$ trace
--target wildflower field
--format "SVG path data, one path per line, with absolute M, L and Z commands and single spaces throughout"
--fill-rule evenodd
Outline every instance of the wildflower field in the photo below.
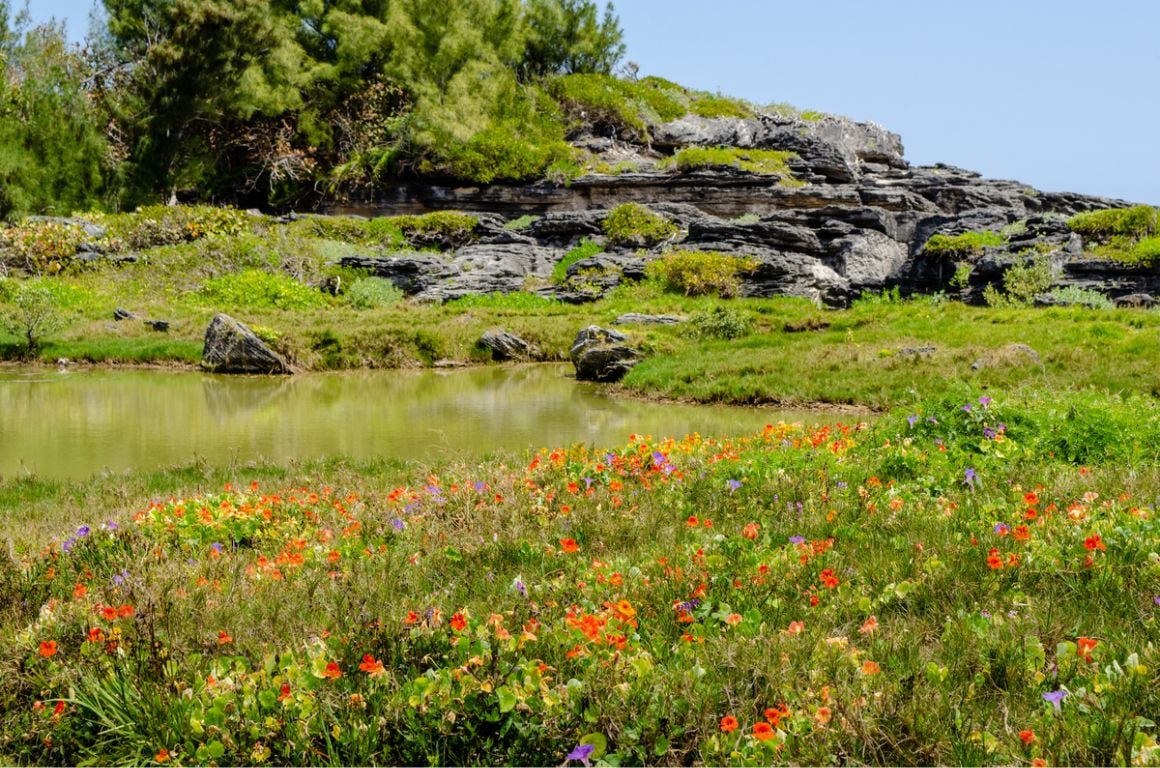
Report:
M 974 392 L 887 414 L 868 424 L 776 425 L 737 439 L 631 437 L 618 448 L 563 447 L 472 464 L 353 466 L 337 463 L 233 471 L 228 485 L 218 473 L 173 475 L 174 497 L 105 492 L 105 504 L 88 498 L 54 517 L 60 536 L 4 516 L 9 553 L 0 572 L 0 761 L 25 764 L 836 764 L 1160 764 L 1154 720 L 1160 711 L 1160 461 L 1160 413 L 1150 399 L 1097 408 L 1076 397 L 1017 404 Z

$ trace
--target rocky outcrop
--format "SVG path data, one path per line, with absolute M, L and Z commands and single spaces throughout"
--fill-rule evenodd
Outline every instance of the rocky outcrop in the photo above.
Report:
M 985 179 L 976 173 L 948 165 L 914 167 L 905 162 L 901 138 L 879 126 L 830 116 L 767 113 L 748 119 L 689 117 L 650 127 L 651 144 L 633 144 L 604 136 L 576 136 L 575 145 L 609 168 L 625 157 L 633 158 L 631 173 L 593 173 L 562 183 L 463 185 L 415 182 L 397 184 L 355 203 L 362 213 L 378 215 L 458 208 L 480 214 L 476 243 L 442 254 L 371 254 L 343 259 L 343 265 L 368 269 L 421 299 L 439 301 L 469 294 L 525 290 L 571 302 L 593 301 L 622 282 L 642 279 L 646 265 L 668 248 L 709 250 L 751 256 L 760 266 L 745 278 L 740 296 L 799 296 L 840 307 L 862 293 L 898 287 L 904 293 L 943 291 L 977 303 L 988 285 L 1002 286 L 1005 271 L 1032 258 L 1048 258 L 1057 284 L 1098 291 L 1110 297 L 1160 292 L 1160 268 L 1123 265 L 1092 257 L 1090 244 L 1068 228 L 1066 218 L 1079 212 L 1127 205 L 1124 201 L 1067 193 L 1045 193 L 1015 181 Z M 744 150 L 774 149 L 791 152 L 792 179 L 720 166 L 678 173 L 665 158 L 687 147 L 732 147 Z M 645 205 L 675 223 L 680 231 L 660 246 L 641 249 L 604 241 L 603 222 L 611 208 L 629 201 Z M 1005 233 L 1003 245 L 963 254 L 924 248 L 932 236 L 985 231 Z M 570 265 L 563 283 L 550 282 L 555 265 L 583 238 L 597 239 L 605 252 Z M 539 217 L 514 231 L 504 224 L 527 213 Z M 963 284 L 963 264 L 971 268 Z
M 625 343 L 629 338 L 621 332 L 596 326 L 590 326 L 578 332 L 570 351 L 570 357 L 576 372 L 576 378 L 581 381 L 608 382 L 618 381 L 640 361 L 640 353 Z
M 501 361 L 519 361 L 531 359 L 533 353 L 533 349 L 531 344 L 518 336 L 502 329 L 494 328 L 484 332 L 479 339 L 479 344 L 490 351 L 494 360 Z
M 274 351 L 244 324 L 222 313 L 218 313 L 213 318 L 206 331 L 201 365 L 204 369 L 216 373 L 245 374 L 286 374 L 294 372 L 288 362 Z

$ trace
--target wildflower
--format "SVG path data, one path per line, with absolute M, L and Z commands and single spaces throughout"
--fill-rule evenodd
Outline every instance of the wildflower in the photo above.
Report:
M 988 554 L 987 559 L 987 565 L 993 570 L 1003 569 L 1003 561 L 997 549 L 991 549 Z
M 805 624 L 801 621 L 791 621 L 786 631 L 791 636 L 797 635 L 805 630 Z
M 726 617 L 725 621 L 727 625 L 732 626 L 736 626 L 742 622 L 743 618 L 740 614 L 736 613 L 731 613 Z
M 322 674 L 325 679 L 336 680 L 342 677 L 342 673 L 339 665 L 335 662 L 328 662 Z
M 579 551 L 579 547 L 576 541 L 571 538 L 559 539 L 559 543 L 562 549 L 566 553 L 574 553 Z
M 566 757 L 567 761 L 576 760 L 581 761 L 584 766 L 590 766 L 590 757 L 595 749 L 594 744 L 578 744 Z
M 753 736 L 760 741 L 767 741 L 776 737 L 776 735 L 773 728 L 769 722 L 761 721 L 754 724 L 753 729 Z
M 223 645 L 228 644 L 233 642 L 233 638 L 224 630 L 220 630 L 218 636 L 218 644 Z
M 39 655 L 43 657 L 48 658 L 54 655 L 58 652 L 57 643 L 51 639 L 47 641 L 42 641 L 39 646 Z
M 1020 739 L 1025 746 L 1028 746 L 1037 739 L 1032 729 L 1026 729 L 1020 731 L 1018 735 Z
M 415 610 L 411 610 L 407 612 L 403 622 L 408 625 L 412 625 L 417 624 L 420 620 L 420 616 Z
M 774 728 L 778 727 L 781 719 L 789 716 L 789 709 L 783 704 L 778 707 L 770 707 L 765 709 L 764 714 L 765 718 Z
M 726 484 L 729 489 L 731 495 L 742 486 L 742 482 L 738 480 L 733 479 L 729 479 Z
M 1098 640 L 1091 638 L 1082 636 L 1077 639 L 1078 655 L 1089 663 L 1092 659 L 1090 652 L 1095 649 L 1098 644 Z
M 156 753 L 155 758 L 155 762 L 159 763 L 163 763 L 167 762 L 170 758 L 170 754 L 168 750 L 163 748 Z
M 61 700 L 55 704 L 52 714 L 53 718 L 59 718 L 65 711 L 67 707 L 65 701 Z
M 912 415 L 907 418 L 909 428 L 913 429 L 916 423 L 919 419 L 919 415 Z
M 975 484 L 977 477 L 975 470 L 972 468 L 967 468 L 964 473 L 964 479 L 963 483 L 969 487 L 973 492 L 975 489 Z
M 1042 698 L 1053 705 L 1055 710 L 1057 713 L 1061 711 L 1061 701 L 1069 695 L 1067 691 L 1062 689 L 1042 694 Z
M 820 573 L 819 578 L 822 583 L 826 588 L 833 589 L 837 587 L 840 583 L 839 579 L 835 575 L 833 569 L 827 568 Z
M 463 631 L 467 626 L 466 618 L 462 612 L 457 612 L 450 618 L 450 625 L 453 630 L 457 632 Z
M 738 726 L 738 722 L 735 717 L 730 715 L 722 718 L 720 722 L 720 730 L 725 733 L 730 733 L 736 730 Z
M 694 515 L 690 515 L 687 519 L 686 523 L 688 527 L 697 527 L 699 524 L 699 519 Z
M 1102 551 L 1106 551 L 1106 545 L 1102 542 L 1101 537 L 1097 534 L 1093 534 L 1093 535 L 1085 539 L 1084 545 L 1087 550 L 1092 551 L 1098 550 Z
M 1000 536 L 1007 536 L 1010 532 L 1010 528 L 1007 524 L 1003 523 L 998 523 L 993 527 L 993 531 Z
M 528 596 L 528 591 L 526 586 L 522 580 L 522 578 L 517 576 L 513 581 L 512 586 L 525 600 Z
M 742 532 L 742 536 L 750 540 L 755 540 L 759 534 L 759 524 L 751 522 L 744 527 Z
M 826 725 L 830 721 L 832 714 L 829 707 L 824 706 L 818 708 L 815 714 L 815 718 L 820 725 Z
M 359 666 L 360 670 L 366 673 L 372 678 L 376 678 L 385 675 L 386 671 L 381 661 L 376 659 L 370 654 L 365 654 Z
M 803 544 L 805 540 L 801 535 L 796 535 L 789 538 L 788 541 L 793 544 L 798 545 Z
M 105 635 L 100 628 L 91 627 L 86 637 L 86 642 L 96 643 L 105 641 Z
M 872 675 L 877 674 L 881 671 L 880 666 L 876 661 L 868 660 L 863 663 L 861 670 L 864 675 Z
M 84 597 L 87 593 L 87 588 L 84 584 L 78 583 L 74 586 L 73 595 L 74 599 L 80 599 Z
M 863 624 L 859 629 L 859 633 L 866 636 L 873 634 L 878 628 L 878 621 L 875 615 L 871 615 Z
M 283 683 L 280 688 L 278 699 L 278 701 L 283 702 L 291 697 L 291 687 L 288 683 Z
M 628 600 L 622 599 L 615 604 L 614 611 L 617 617 L 624 621 L 631 621 L 636 614 L 636 610 Z
M 1027 525 L 1020 525 L 1015 527 L 1013 534 L 1015 541 L 1028 541 L 1030 538 L 1030 531 Z

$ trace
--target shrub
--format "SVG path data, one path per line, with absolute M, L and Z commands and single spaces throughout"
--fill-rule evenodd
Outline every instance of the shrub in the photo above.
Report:
M 940 234 L 933 235 L 923 247 L 923 251 L 928 254 L 942 254 L 969 257 L 981 256 L 985 247 L 998 247 L 1003 245 L 1005 241 L 1004 237 L 997 232 L 988 230 L 976 232 L 968 232 L 953 236 Z
M 1160 255 L 1160 235 L 1136 240 L 1129 237 L 1113 237 L 1108 244 L 1095 246 L 1093 252 L 1096 256 L 1121 263 L 1148 266 L 1155 262 Z
M 577 262 L 603 252 L 603 246 L 589 238 L 583 238 L 577 245 L 567 252 L 563 259 L 554 266 L 552 274 L 552 282 L 558 284 L 565 282 L 568 268 Z
M 683 173 L 706 168 L 732 167 L 752 173 L 766 175 L 776 175 L 782 177 L 784 184 L 798 186 L 804 184 L 795 178 L 787 163 L 790 159 L 798 157 L 793 152 L 772 150 L 744 149 L 725 147 L 686 147 L 671 157 L 660 163 L 660 167 L 674 167 Z
M 746 315 L 736 310 L 720 306 L 716 306 L 711 309 L 697 312 L 690 317 L 687 328 L 689 335 L 702 340 L 718 339 L 731 340 L 747 335 L 752 329 L 752 324 Z
M 316 239 L 333 241 L 353 244 L 362 242 L 368 239 L 368 231 L 373 223 L 382 220 L 378 219 L 370 221 L 351 217 L 333 216 L 306 216 L 291 223 L 285 228 L 293 235 Z
M 1067 223 L 1071 230 L 1080 234 L 1101 238 L 1117 236 L 1133 236 L 1140 237 L 1157 232 L 1159 209 L 1144 205 L 1127 208 L 1109 209 L 1079 213 L 1069 219 Z
M 20 338 L 24 347 L 23 352 L 30 357 L 34 355 L 44 337 L 62 328 L 65 322 L 60 300 L 48 284 L 39 279 L 19 283 L 7 280 L 0 282 L 0 298 L 4 303 L 0 308 L 0 326 Z
M 753 109 L 746 103 L 740 100 L 718 94 L 693 94 L 689 110 L 694 114 L 707 118 L 748 118 L 754 115 Z
M 1115 306 L 1108 297 L 1096 291 L 1084 289 L 1074 286 L 1067 286 L 1051 290 L 1048 295 L 1061 304 L 1070 305 L 1079 305 L 1094 309 L 1111 309 Z
M 387 279 L 379 277 L 367 277 L 357 281 L 347 290 L 346 295 L 351 305 L 357 309 L 363 310 L 387 307 L 397 303 L 403 298 L 404 294 L 394 283 Z
M 753 271 L 758 263 L 750 257 L 741 257 L 714 252 L 692 251 L 671 251 L 646 265 L 646 275 L 662 284 L 666 290 L 681 293 L 687 296 L 704 295 L 734 296 L 739 289 L 742 275 Z
M 81 226 L 50 221 L 27 221 L 17 226 L 0 229 L 0 264 L 13 266 L 34 274 L 51 273 L 57 272 L 75 256 L 78 248 L 87 238 Z
M 320 292 L 295 280 L 287 275 L 256 270 L 247 270 L 242 272 L 222 276 L 207 281 L 200 292 L 204 300 L 233 307 L 259 309 L 301 310 L 319 307 L 326 304 L 326 297 Z
M 674 120 L 686 114 L 687 108 L 674 89 L 679 87 L 658 78 L 648 78 L 635 82 L 597 74 L 575 74 L 554 78 L 547 86 L 549 92 L 573 120 L 590 126 L 600 133 L 609 131 L 639 139 L 648 139 L 648 125 Z
M 92 217 L 94 221 L 105 226 L 107 230 L 105 245 L 113 250 L 129 249 L 137 250 L 192 241 L 207 237 L 236 237 L 250 228 L 250 218 L 247 213 L 235 209 L 210 206 L 158 206 L 139 207 L 134 213 Z
M 675 223 L 643 206 L 635 203 L 625 203 L 612 210 L 602 223 L 602 227 L 611 244 L 635 247 L 652 247 L 674 236 L 680 230 Z
M 426 214 L 394 217 L 388 221 L 397 227 L 414 247 L 437 246 L 445 248 L 455 248 L 471 243 L 475 238 L 474 230 L 478 223 L 478 218 L 472 215 L 448 211 L 439 211 Z
M 984 300 L 991 306 L 1023 306 L 1031 303 L 1036 295 L 1043 293 L 1049 289 L 1054 278 L 1051 264 L 1044 259 L 1040 258 L 1009 267 L 1003 276 L 1004 291 L 1000 292 L 989 284 L 984 291 Z

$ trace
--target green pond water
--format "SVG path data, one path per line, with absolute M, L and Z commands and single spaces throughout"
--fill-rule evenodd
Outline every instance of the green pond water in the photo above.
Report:
M 99 473 L 172 466 L 198 460 L 221 466 L 261 459 L 281 461 L 339 455 L 358 458 L 389 457 L 404 459 L 471 458 L 502 450 L 523 450 L 585 443 L 595 447 L 623 445 L 630 433 L 680 437 L 693 432 L 716 436 L 750 433 L 773 421 L 820 421 L 821 415 L 770 410 L 652 403 L 606 396 L 599 386 L 574 381 L 570 366 L 540 365 L 522 367 L 311 374 L 292 377 L 231 377 L 185 372 L 95 370 L 67 371 L 0 369 L 0 480 L 31 474 L 44 478 L 79 479 Z

